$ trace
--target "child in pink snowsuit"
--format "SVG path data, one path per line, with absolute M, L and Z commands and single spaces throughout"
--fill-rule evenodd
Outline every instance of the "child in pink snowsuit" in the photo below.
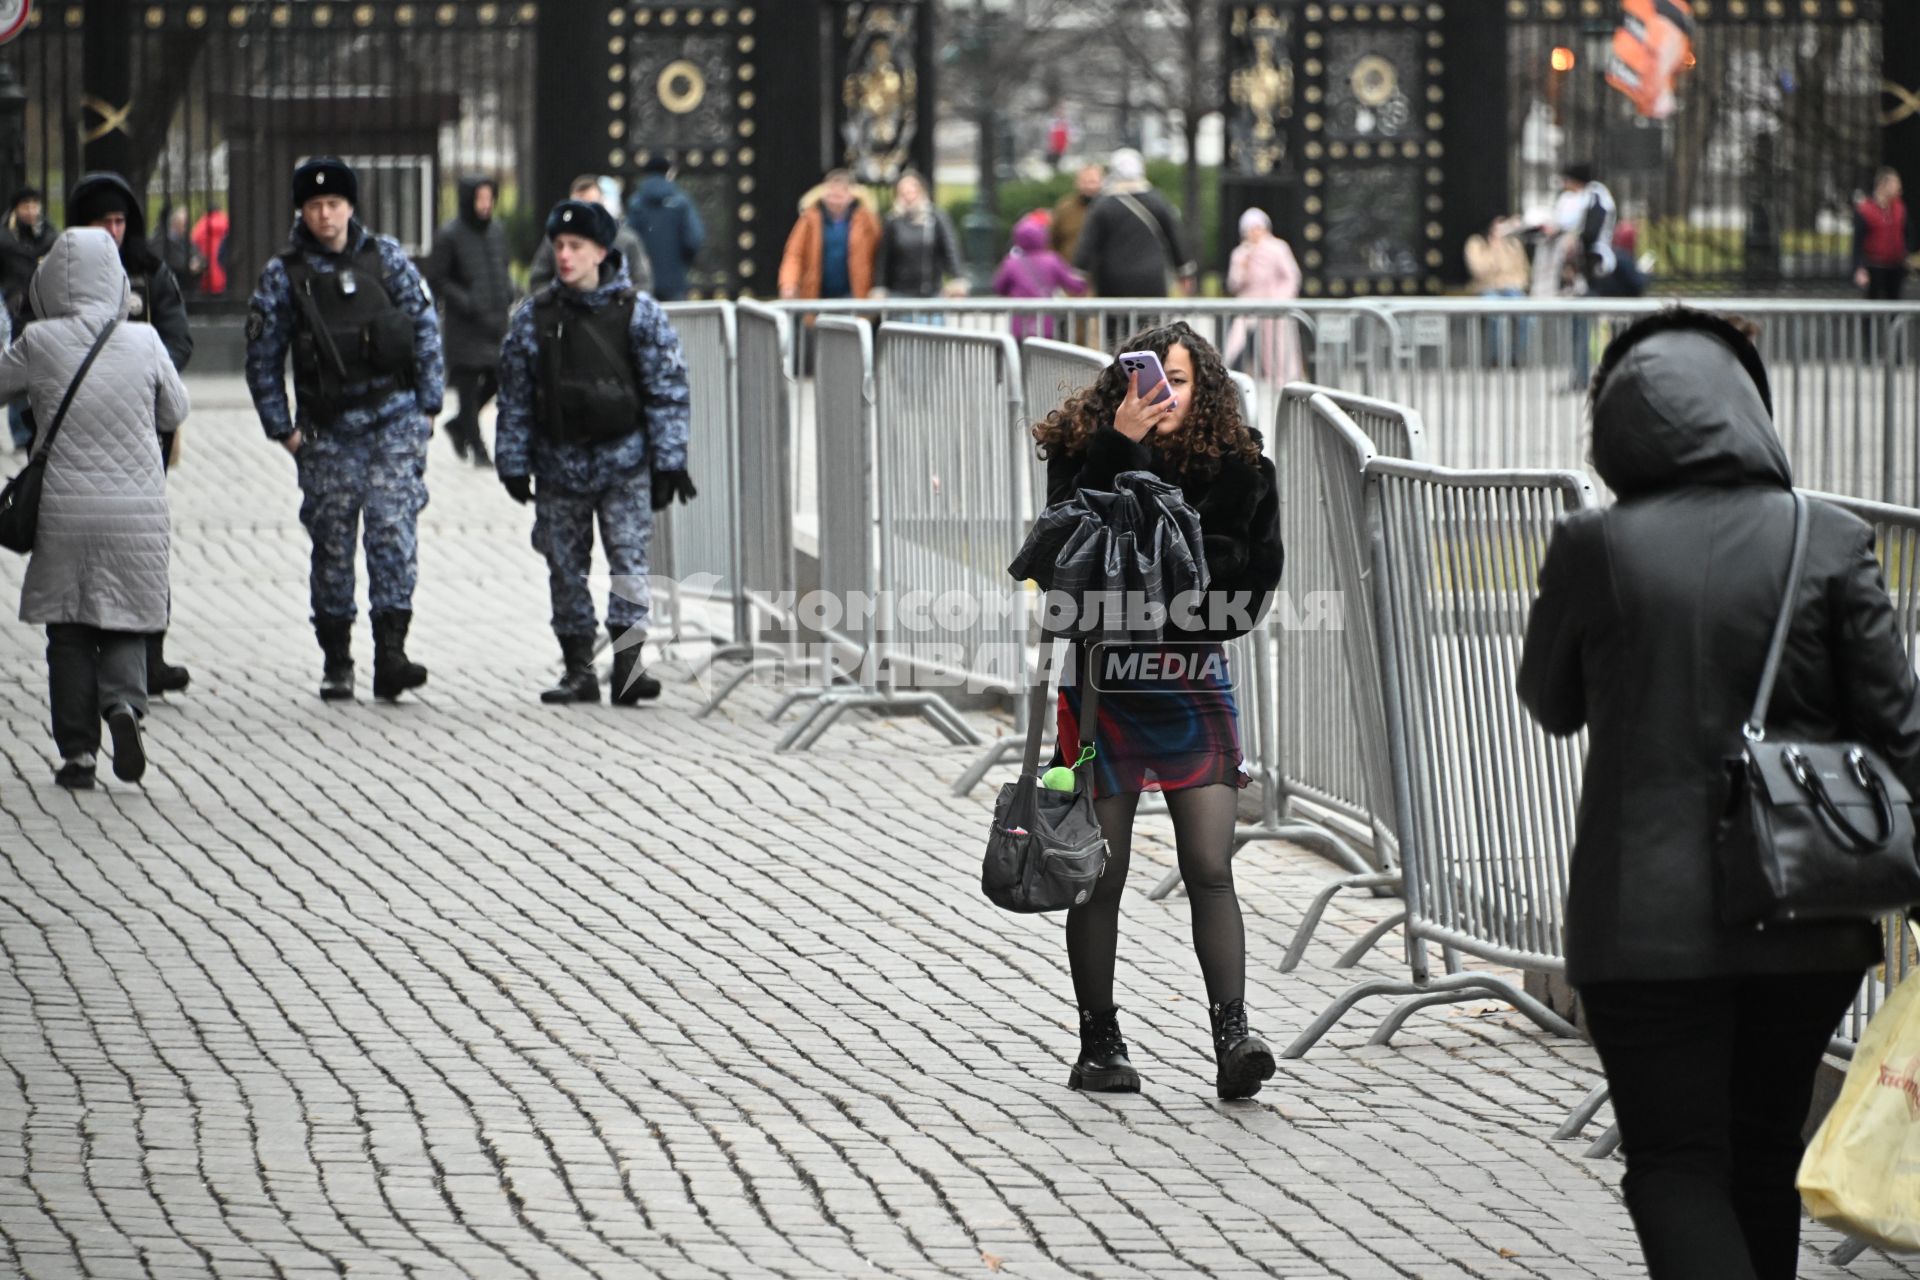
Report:
M 993 290 L 997 296 L 1020 299 L 1053 297 L 1063 293 L 1078 296 L 1086 294 L 1088 284 L 1049 245 L 1049 219 L 1043 210 L 1020 218 L 1012 233 L 1012 247 L 1000 265 L 993 280 Z M 1011 332 L 1017 342 L 1029 336 L 1055 337 L 1056 317 L 1021 315 L 1011 319 Z

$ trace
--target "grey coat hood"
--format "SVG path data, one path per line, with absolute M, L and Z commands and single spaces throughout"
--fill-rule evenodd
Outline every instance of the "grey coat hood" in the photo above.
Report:
M 109 318 L 127 318 L 131 305 L 131 289 L 115 243 L 107 230 L 79 227 L 61 235 L 35 272 L 29 289 L 35 316 L 42 319 L 74 317 L 102 323 Z
M 1604 378 L 1593 410 L 1592 459 L 1597 474 L 1622 498 L 1686 487 L 1792 486 L 1790 465 L 1758 385 L 1733 349 L 1718 337 L 1701 329 L 1677 328 L 1652 333 L 1634 344 Z

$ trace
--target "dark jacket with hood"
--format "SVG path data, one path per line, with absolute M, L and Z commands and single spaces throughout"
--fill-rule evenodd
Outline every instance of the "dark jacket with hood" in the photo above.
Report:
M 687 297 L 688 274 L 704 242 L 704 225 L 690 197 L 666 175 L 655 173 L 645 179 L 629 203 L 626 222 L 641 240 L 652 270 L 652 292 L 658 301 L 678 301 Z
M 68 195 L 67 226 L 87 225 L 75 212 L 102 188 L 113 188 L 121 197 L 127 212 L 127 224 L 119 253 L 133 292 L 132 320 L 151 323 L 158 332 L 177 371 L 186 368 L 194 348 L 182 288 L 176 276 L 149 244 L 144 206 L 125 179 L 116 173 L 100 172 L 84 175 Z
M 1082 453 L 1068 454 L 1056 451 L 1047 460 L 1047 505 L 1070 499 L 1078 489 L 1113 490 L 1115 477 L 1124 471 L 1145 470 L 1176 486 L 1200 516 L 1209 578 L 1207 599 L 1196 615 L 1210 625 L 1200 630 L 1166 631 L 1167 639 L 1180 642 L 1223 641 L 1244 633 L 1265 614 L 1284 564 L 1274 463 L 1263 452 L 1256 466 L 1231 457 L 1221 459 L 1213 475 L 1183 474 L 1172 460 L 1148 444 L 1131 441 L 1109 423 L 1095 429 Z M 1261 444 L 1260 432 L 1249 427 L 1257 447 Z
M 1719 924 L 1714 887 L 1714 828 L 1727 794 L 1722 762 L 1739 749 L 1787 576 L 1793 520 L 1789 463 L 1773 428 L 1758 357 L 1697 326 L 1656 324 L 1602 377 L 1594 406 L 1592 452 L 1594 468 L 1619 497 L 1614 506 L 1571 514 L 1557 527 L 1541 569 L 1518 682 L 1520 696 L 1545 729 L 1560 736 L 1587 729 L 1589 744 L 1566 910 L 1568 979 L 1576 984 L 1864 969 L 1879 956 L 1879 932 L 1868 923 L 1812 923 L 1737 930 Z M 1861 741 L 1881 751 L 1910 788 L 1920 787 L 1920 694 L 1901 644 L 1868 525 L 1838 507 L 1812 502 L 1806 565 L 1766 726 L 1771 737 Z
M 446 366 L 453 370 L 494 369 L 516 294 L 510 271 L 506 231 L 498 218 L 479 219 L 474 208 L 480 186 L 498 187 L 489 179 L 468 176 L 459 183 L 459 214 L 438 228 L 423 273 L 444 311 L 444 343 Z
M 0 222 L 0 292 L 4 292 L 5 304 L 17 332 L 28 303 L 28 287 L 39 263 L 53 247 L 58 235 L 43 218 L 36 226 L 22 226 L 12 213 Z

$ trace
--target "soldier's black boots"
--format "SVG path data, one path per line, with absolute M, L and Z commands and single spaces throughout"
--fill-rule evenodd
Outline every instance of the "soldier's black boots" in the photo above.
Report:
M 1249 1029 L 1245 1005 L 1243 999 L 1233 999 L 1210 1007 L 1217 1066 L 1216 1091 L 1221 1099 L 1240 1099 L 1254 1096 L 1275 1072 L 1275 1060 L 1268 1046 Z
M 394 701 L 402 693 L 425 684 L 428 677 L 427 668 L 409 660 L 404 649 L 411 618 L 411 610 L 386 610 L 374 612 L 371 617 L 375 647 L 373 690 L 376 697 Z
M 164 656 L 164 644 L 166 632 L 148 633 L 146 637 L 146 667 L 147 691 L 150 696 L 184 691 L 189 685 L 191 677 L 187 668 L 167 663 Z
M 558 636 L 564 661 L 564 670 L 559 682 L 541 693 L 541 702 L 550 704 L 595 703 L 599 702 L 599 688 L 593 664 L 595 637 L 591 632 L 587 634 Z
M 620 635 L 609 627 L 609 636 L 614 645 L 609 688 L 611 701 L 616 705 L 631 706 L 640 701 L 657 699 L 661 692 L 662 684 L 639 668 L 643 645 L 635 643 L 620 648 Z
M 324 655 L 323 676 L 319 691 L 320 697 L 327 702 L 354 699 L 354 666 L 351 655 L 353 619 L 349 618 L 317 618 L 313 620 L 316 634 Z
M 1097 1012 L 1083 1008 L 1079 1010 L 1081 1046 L 1080 1054 L 1070 1074 L 1069 1088 L 1094 1092 L 1139 1092 L 1140 1077 L 1130 1063 L 1127 1046 L 1118 1028 L 1116 1007 Z

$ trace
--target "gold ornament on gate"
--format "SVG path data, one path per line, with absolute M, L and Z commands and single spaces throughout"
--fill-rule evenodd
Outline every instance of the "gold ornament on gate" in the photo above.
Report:
M 1355 96 L 1365 107 L 1376 108 L 1385 105 L 1393 96 L 1397 87 L 1398 76 L 1393 64 L 1383 56 L 1370 54 L 1359 59 L 1350 75 L 1350 85 Z
M 695 64 L 685 59 L 677 59 L 663 68 L 657 80 L 657 95 L 660 102 L 667 110 L 676 114 L 686 114 L 694 110 L 704 98 L 706 87 L 705 77 Z

